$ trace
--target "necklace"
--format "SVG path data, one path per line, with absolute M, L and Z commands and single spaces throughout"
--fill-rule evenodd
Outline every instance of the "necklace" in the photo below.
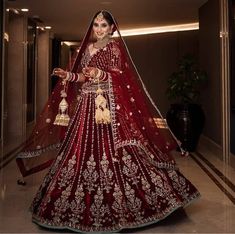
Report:
M 105 47 L 110 41 L 110 38 L 109 38 L 105 40 L 96 41 L 98 42 L 93 43 L 93 47 L 96 49 L 100 49 Z

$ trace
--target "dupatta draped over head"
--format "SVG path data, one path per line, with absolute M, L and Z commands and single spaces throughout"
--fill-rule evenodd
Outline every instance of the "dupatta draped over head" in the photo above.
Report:
M 118 28 L 116 21 L 113 18 L 115 35 L 112 39 L 114 58 L 112 61 L 107 58 L 108 68 L 105 72 L 108 76 L 109 90 L 109 108 L 111 115 L 111 122 L 114 145 L 116 150 L 126 145 L 135 145 L 146 151 L 146 155 L 150 155 L 149 159 L 156 163 L 156 167 L 175 168 L 175 162 L 168 152 L 177 147 L 177 141 L 165 122 L 160 112 L 148 93 L 134 64 Z M 35 126 L 30 136 L 23 146 L 23 150 L 17 156 L 17 163 L 23 176 L 27 176 L 50 166 L 57 155 L 66 134 L 70 134 L 70 130 L 71 126 L 65 127 L 52 124 L 58 112 L 58 107 L 61 100 L 61 92 L 64 88 L 61 79 L 57 84 L 45 106 L 38 118 Z M 89 43 L 94 42 L 92 29 L 94 17 L 93 18 L 74 61 L 70 71 L 74 73 L 82 73 L 81 60 Z M 75 113 L 81 86 L 80 82 L 66 82 L 67 101 L 69 105 L 69 115 L 72 120 Z M 157 124 L 156 119 L 164 125 Z

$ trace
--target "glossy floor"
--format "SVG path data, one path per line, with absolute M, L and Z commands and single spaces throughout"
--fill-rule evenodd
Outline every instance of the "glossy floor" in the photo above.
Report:
M 235 233 L 235 171 L 233 167 L 224 164 L 217 158 L 210 153 L 205 151 L 201 154 L 195 153 L 186 158 L 182 158 L 176 153 L 175 157 L 182 173 L 197 187 L 201 194 L 201 198 L 190 205 L 183 210 L 179 210 L 169 216 L 164 220 L 156 224 L 144 228 L 132 230 L 122 231 L 125 233 Z M 48 229 L 43 229 L 31 222 L 31 215 L 28 209 L 45 172 L 40 173 L 27 179 L 27 186 L 19 186 L 16 182 L 19 177 L 19 173 L 14 160 L 13 160 L 0 170 L 0 233 L 57 233 L 59 232 Z M 60 233 L 65 233 L 68 231 L 62 231 Z

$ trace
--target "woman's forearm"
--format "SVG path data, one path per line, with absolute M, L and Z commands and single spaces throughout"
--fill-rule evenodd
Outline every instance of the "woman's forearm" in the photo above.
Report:
M 85 82 L 85 76 L 81 73 L 77 73 L 67 72 L 65 79 L 66 80 L 72 82 Z

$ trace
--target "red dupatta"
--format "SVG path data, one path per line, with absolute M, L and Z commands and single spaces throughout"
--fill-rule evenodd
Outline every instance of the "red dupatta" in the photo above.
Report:
M 146 150 L 158 152 L 155 156 L 157 161 L 161 163 L 174 166 L 174 159 L 167 153 L 177 147 L 177 140 L 167 126 L 161 114 L 156 105 L 151 98 L 145 87 L 141 78 L 132 60 L 125 43 L 121 36 L 116 20 L 114 26 L 115 35 L 114 39 L 117 46 L 117 54 L 119 61 L 119 67 L 111 67 L 106 71 L 109 75 L 110 95 L 110 106 L 112 117 L 112 124 L 114 139 L 117 148 L 123 144 L 137 144 Z M 27 141 L 23 144 L 23 150 L 17 156 L 16 160 L 21 173 L 24 177 L 41 170 L 51 165 L 57 155 L 60 146 L 66 131 L 69 131 L 69 128 L 52 124 L 58 112 L 58 107 L 61 100 L 60 93 L 63 88 L 62 81 L 58 82 L 37 121 L 32 133 Z M 93 40 L 92 27 L 93 17 L 75 60 L 70 71 L 77 73 L 81 72 L 81 59 L 89 43 Z M 69 113 L 71 119 L 76 111 L 77 97 L 81 84 L 74 82 L 68 82 L 66 85 L 67 97 L 66 99 L 69 105 Z M 126 135 L 124 128 L 117 130 L 115 119 L 115 115 L 120 115 L 124 116 L 122 124 L 133 128 L 135 133 L 132 137 Z M 162 120 L 166 127 L 163 128 L 156 125 L 155 119 Z M 119 109 L 115 108 L 118 106 L 122 108 Z

